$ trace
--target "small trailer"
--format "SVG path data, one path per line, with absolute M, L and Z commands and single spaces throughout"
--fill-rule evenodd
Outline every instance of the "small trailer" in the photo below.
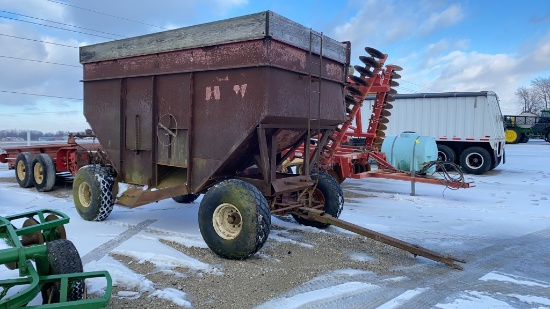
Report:
M 323 228 L 332 224 L 461 269 L 455 262 L 463 261 L 394 239 L 338 219 L 344 204 L 343 192 L 335 179 L 317 168 L 327 142 L 337 126 L 346 120 L 345 95 L 349 91 L 362 96 L 361 90 L 347 83 L 350 58 L 350 43 L 336 41 L 274 13 L 269 11 L 236 18 L 89 46 L 80 47 L 80 59 L 84 72 L 84 114 L 108 156 L 109 163 L 84 166 L 77 171 L 73 184 L 73 197 L 78 213 L 86 220 L 105 220 L 112 210 L 114 200 L 113 191 L 116 182 L 126 183 L 130 186 L 117 201 L 131 208 L 168 198 L 181 202 L 191 202 L 200 194 L 204 194 L 198 213 L 200 231 L 209 248 L 220 256 L 233 259 L 243 259 L 260 250 L 268 238 L 272 215 L 292 215 L 300 224 Z M 297 175 L 278 172 L 287 157 L 305 142 L 306 157 L 302 173 Z M 319 137 L 315 147 L 308 147 L 313 135 Z M 364 80 L 364 74 L 352 78 Z M 373 66 L 367 66 L 362 69 L 367 72 Z
M 458 164 L 466 173 L 475 174 L 482 174 L 497 167 L 503 161 L 505 141 L 503 117 L 500 108 L 497 95 L 490 91 L 476 92 L 423 93 L 409 94 L 396 94 L 391 113 L 392 121 L 387 124 L 386 135 L 398 135 L 406 131 L 412 131 L 424 136 L 430 136 L 435 138 L 437 144 L 439 161 L 448 161 Z M 365 114 L 370 112 L 374 98 L 368 96 L 363 107 Z
M 107 163 L 100 144 L 92 141 L 77 142 L 76 138 L 93 138 L 92 131 L 85 134 L 70 134 L 66 144 L 42 144 L 26 146 L 3 147 L 3 153 L 0 153 L 0 163 L 8 163 L 8 169 L 15 169 L 15 176 L 19 185 L 24 188 L 35 187 L 38 191 L 43 192 L 51 191 L 54 187 L 56 180 L 56 175 L 65 175 L 74 176 L 79 168 L 91 164 Z

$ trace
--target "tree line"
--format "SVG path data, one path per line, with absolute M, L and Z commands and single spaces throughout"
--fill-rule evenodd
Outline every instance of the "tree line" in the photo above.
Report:
M 20 138 L 26 141 L 27 137 L 27 132 L 31 132 L 30 133 L 31 140 L 37 140 L 42 137 L 50 137 L 66 139 L 70 131 L 45 132 L 34 130 L 22 130 L 10 129 L 8 130 L 0 130 L 0 140 L 15 139 Z
M 518 88 L 515 94 L 518 100 L 518 105 L 522 110 L 522 112 L 528 112 L 536 114 L 543 109 L 550 109 L 550 77 L 537 77 L 531 81 L 531 87 L 522 87 Z

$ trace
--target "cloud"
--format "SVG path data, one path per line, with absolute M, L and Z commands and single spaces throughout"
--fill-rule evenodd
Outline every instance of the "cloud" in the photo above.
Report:
M 460 5 L 454 4 L 444 10 L 440 12 L 435 12 L 431 13 L 429 18 L 420 24 L 419 28 L 422 33 L 427 34 L 431 33 L 437 30 L 448 27 L 459 22 L 463 19 L 464 15 Z
M 445 42 L 440 41 L 427 46 L 425 50 L 403 59 L 395 63 L 418 63 L 418 65 L 405 66 L 405 70 L 399 73 L 404 77 L 400 82 L 402 86 L 398 91 L 402 93 L 415 92 L 483 91 L 487 90 L 496 92 L 501 100 L 501 108 L 505 114 L 514 114 L 518 112 L 515 93 L 519 86 L 529 86 L 531 80 L 538 76 L 542 71 L 550 72 L 550 34 L 538 41 L 528 54 L 519 52 L 507 54 L 502 53 L 494 54 L 471 51 L 453 50 L 437 53 L 438 48 L 448 46 Z

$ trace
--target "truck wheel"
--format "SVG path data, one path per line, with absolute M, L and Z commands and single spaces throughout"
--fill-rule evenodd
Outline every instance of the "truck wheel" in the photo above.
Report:
M 516 128 L 512 128 L 510 129 L 506 129 L 505 134 L 505 140 L 507 144 L 514 144 L 519 143 L 522 137 L 522 133 L 517 130 Z
M 82 262 L 79 254 L 74 245 L 71 241 L 64 239 L 60 239 L 46 243 L 48 255 L 49 269 L 48 275 L 53 275 L 77 273 L 83 272 Z M 61 284 L 58 282 L 44 284 L 41 289 L 43 304 L 60 303 L 60 296 Z M 84 296 L 85 284 L 84 280 L 68 280 L 67 301 L 74 301 L 83 299 Z
M 56 173 L 54 164 L 52 159 L 48 154 L 41 153 L 34 157 L 32 163 L 33 179 L 33 183 L 36 189 L 40 192 L 46 192 L 51 191 L 55 184 L 56 177 Z
M 80 216 L 84 219 L 90 221 L 101 221 L 106 219 L 113 210 L 114 200 L 112 192 L 114 183 L 114 179 L 107 167 L 96 165 L 86 165 L 78 170 L 73 181 L 73 197 L 76 209 Z
M 456 160 L 456 154 L 454 150 L 452 148 L 445 145 L 441 145 L 437 145 L 438 150 L 437 157 L 437 161 L 447 162 L 454 163 Z M 443 165 L 445 169 L 449 169 L 451 165 L 447 164 L 443 164 Z
M 171 198 L 178 203 L 191 203 L 195 201 L 199 196 L 198 194 L 188 194 L 184 195 L 181 195 L 173 197 Z
M 465 172 L 470 174 L 479 175 L 484 173 L 488 171 L 491 166 L 492 162 L 491 157 L 488 151 L 483 148 L 479 147 L 471 147 L 464 150 L 461 155 L 460 162 L 461 167 Z
M 310 178 L 318 180 L 317 186 L 312 197 L 315 202 L 324 203 L 323 211 L 324 211 L 337 219 L 343 209 L 344 201 L 343 193 L 341 187 L 335 179 L 329 175 L 323 172 L 319 172 L 318 174 L 312 174 Z M 330 224 L 321 223 L 313 220 L 308 220 L 296 215 L 292 215 L 297 222 L 303 225 L 319 228 L 327 228 Z
M 271 219 L 269 208 L 266 199 L 256 187 L 242 180 L 231 179 L 223 181 L 208 190 L 201 202 L 198 214 L 199 226 L 202 237 L 213 252 L 222 257 L 232 259 L 243 259 L 255 253 L 262 248 L 268 237 L 270 231 Z
M 16 159 L 15 166 L 15 172 L 17 181 L 20 186 L 24 188 L 28 188 L 33 185 L 32 166 L 33 156 L 28 152 L 23 152 L 18 155 Z

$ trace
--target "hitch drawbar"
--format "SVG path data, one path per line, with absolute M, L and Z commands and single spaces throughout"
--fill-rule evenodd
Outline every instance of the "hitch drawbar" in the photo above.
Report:
M 465 263 L 467 261 L 458 259 L 448 255 L 442 255 L 438 253 L 422 247 L 418 245 L 411 244 L 387 235 L 382 234 L 334 217 L 321 210 L 305 207 L 301 207 L 295 214 L 309 220 L 313 220 L 322 223 L 334 225 L 346 230 L 350 231 L 383 243 L 409 252 L 415 256 L 421 256 L 439 262 L 443 263 L 458 270 L 462 270 L 464 268 L 454 262 Z

